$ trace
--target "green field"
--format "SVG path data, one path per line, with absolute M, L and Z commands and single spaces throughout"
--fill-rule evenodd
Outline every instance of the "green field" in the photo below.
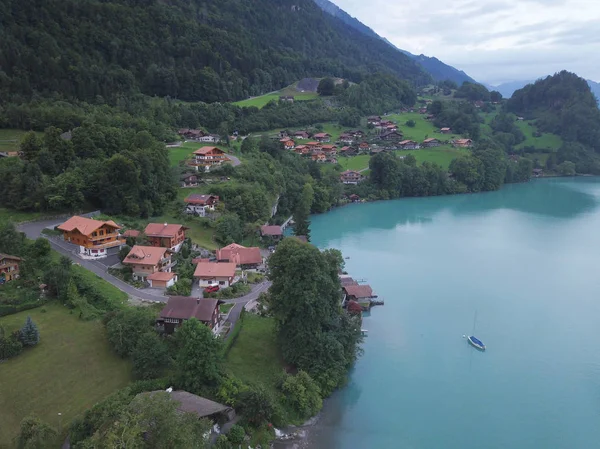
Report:
M 432 148 L 415 150 L 410 150 L 394 151 L 399 156 L 404 156 L 409 154 L 413 155 L 419 164 L 427 161 L 438 164 L 444 169 L 448 169 L 451 161 L 459 156 L 463 154 L 468 154 L 470 150 L 464 149 L 460 149 L 449 147 L 440 147 L 436 148 Z
M 390 114 L 384 118 L 398 124 L 399 128 L 403 133 L 404 139 L 416 141 L 420 143 L 427 138 L 437 138 L 441 140 L 450 140 L 460 138 L 460 135 L 454 134 L 440 134 L 438 129 L 433 125 L 433 123 L 425 119 L 423 115 L 418 113 L 404 113 L 400 114 Z M 409 127 L 404 124 L 410 120 L 414 120 L 416 124 L 415 127 Z
M 14 223 L 17 223 L 25 221 L 35 220 L 41 218 L 41 213 L 37 212 L 30 212 L 11 210 L 13 209 L 0 208 L 0 223 L 6 221 L 10 221 Z
M 368 167 L 369 165 L 370 155 L 357 155 L 359 156 L 347 157 L 338 157 L 338 163 L 346 170 L 360 170 Z
M 262 384 L 275 394 L 277 381 L 283 370 L 283 362 L 276 347 L 275 334 L 275 319 L 261 317 L 251 314 L 245 314 L 243 325 L 237 340 L 227 355 L 226 364 L 227 370 L 244 382 L 250 384 Z
M 271 101 L 278 101 L 280 95 L 294 96 L 295 101 L 301 101 L 312 100 L 318 97 L 317 92 L 300 92 L 296 90 L 295 83 L 292 85 L 278 91 L 273 92 L 233 103 L 235 105 L 242 107 L 253 107 L 261 108 Z
M 214 144 L 199 142 L 188 141 L 183 143 L 180 147 L 167 148 L 168 153 L 171 166 L 175 167 L 179 166 L 180 162 L 185 160 L 191 158 L 192 153 L 196 150 L 208 146 L 216 146 L 226 152 L 231 151 L 224 146 L 218 144 Z
M 40 329 L 41 343 L 18 356 L 0 364 L 0 447 L 8 446 L 18 432 L 19 424 L 24 417 L 34 414 L 56 428 L 60 426 L 63 433 L 74 418 L 114 391 L 127 385 L 131 380 L 130 362 L 117 356 L 111 350 L 105 338 L 103 325 L 99 321 L 89 322 L 79 320 L 76 314 L 70 314 L 69 310 L 59 305 L 51 304 L 44 307 L 0 318 L 0 325 L 10 332 L 21 327 L 29 314 Z
M 20 141 L 23 136 L 28 132 L 23 130 L 9 129 L 0 129 L 0 152 L 19 151 Z M 40 137 L 43 133 L 36 132 Z
M 462 154 L 468 154 L 468 149 L 459 149 L 446 146 L 441 147 L 415 150 L 398 150 L 393 152 L 399 156 L 404 156 L 409 154 L 413 155 L 419 164 L 426 162 L 432 162 L 437 164 L 447 170 L 451 161 Z M 346 170 L 361 170 L 369 167 L 370 155 L 361 155 L 352 157 L 340 157 L 337 162 Z M 366 176 L 368 172 L 364 171 L 362 174 Z
M 526 136 L 526 140 L 515 147 L 517 150 L 527 146 L 531 146 L 537 149 L 548 149 L 556 151 L 562 146 L 562 139 L 557 135 L 549 133 L 542 133 L 541 137 L 534 137 L 534 133 L 538 130 L 531 122 L 525 121 L 517 121 L 516 124 Z

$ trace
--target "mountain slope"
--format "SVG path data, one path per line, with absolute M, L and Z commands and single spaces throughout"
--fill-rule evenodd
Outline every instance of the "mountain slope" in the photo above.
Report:
M 234 0 L 69 0 L 5 0 L 0 6 L 0 93 L 3 98 L 29 99 L 36 92 L 46 96 L 58 93 L 68 98 L 116 101 L 119 95 L 140 92 L 150 95 L 168 96 L 185 100 L 229 101 L 278 89 L 309 76 L 338 76 L 359 82 L 367 73 L 382 72 L 392 73 L 415 84 L 426 84 L 431 78 L 409 57 L 399 58 L 397 52 L 379 39 L 365 35 L 325 13 L 311 0 L 254 0 L 250 2 Z
M 347 13 L 329 0 L 314 0 L 317 5 L 326 12 L 334 16 L 363 34 L 382 40 L 391 46 L 414 60 L 428 73 L 437 81 L 451 80 L 455 82 L 460 86 L 465 81 L 475 83 L 477 82 L 470 77 L 466 73 L 446 64 L 434 57 L 430 57 L 423 55 L 414 55 L 407 51 L 398 48 L 386 39 L 381 37 L 369 27 Z

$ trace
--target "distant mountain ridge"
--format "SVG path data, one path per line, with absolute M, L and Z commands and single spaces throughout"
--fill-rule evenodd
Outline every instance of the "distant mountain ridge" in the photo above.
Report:
M 477 82 L 464 72 L 446 64 L 434 57 L 430 57 L 423 55 L 415 55 L 405 50 L 400 49 L 385 38 L 378 35 L 375 31 L 347 13 L 329 0 L 314 0 L 315 3 L 324 11 L 340 20 L 365 35 L 382 40 L 400 52 L 408 56 L 416 62 L 437 81 L 451 80 L 455 82 L 460 86 L 464 81 L 475 83 Z
M 491 86 L 485 85 L 491 90 L 496 90 L 500 92 L 505 98 L 510 98 L 514 92 L 524 87 L 529 84 L 533 84 L 536 80 L 523 80 L 519 81 L 513 81 L 501 84 L 497 86 Z M 600 99 L 600 83 L 590 80 L 586 80 L 592 92 L 599 101 Z

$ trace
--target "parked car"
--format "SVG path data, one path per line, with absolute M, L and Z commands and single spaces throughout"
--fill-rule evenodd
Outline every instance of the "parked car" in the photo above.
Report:
M 209 286 L 204 289 L 204 292 L 207 293 L 215 293 L 219 291 L 220 289 L 219 285 L 212 285 L 214 286 Z

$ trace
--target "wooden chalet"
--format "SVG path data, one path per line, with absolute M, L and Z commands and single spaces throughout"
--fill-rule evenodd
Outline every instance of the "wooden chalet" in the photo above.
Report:
M 400 142 L 399 141 L 398 145 L 400 149 L 404 150 L 408 150 L 419 149 L 420 145 L 416 142 L 411 140 L 404 140 Z
M 364 180 L 364 176 L 362 174 L 357 171 L 350 170 L 346 170 L 340 174 L 340 181 L 344 184 L 349 184 L 354 185 L 358 184 Z
M 326 143 L 331 141 L 331 135 L 327 133 L 318 133 L 313 136 L 313 137 L 315 140 L 321 143 Z
M 219 202 L 219 197 L 215 195 L 207 194 L 192 194 L 187 197 L 183 200 L 186 204 L 186 208 L 185 212 L 189 214 L 195 214 L 201 216 L 205 216 L 207 212 L 216 210 L 215 208 Z
M 183 187 L 195 187 L 199 185 L 199 180 L 200 180 L 197 174 L 193 173 L 184 173 L 180 175 L 180 186 Z
M 313 152 L 312 156 L 311 154 L 311 159 L 316 162 L 319 163 L 323 163 L 327 161 L 327 157 L 324 152 L 319 151 L 317 152 Z
M 236 243 L 232 243 L 226 247 L 216 250 L 216 257 L 219 262 L 230 262 L 235 264 L 242 269 L 256 268 L 263 263 L 263 261 L 259 247 L 245 247 Z
M 427 138 L 422 142 L 421 146 L 425 148 L 437 147 L 440 146 L 441 143 L 439 139 L 433 138 Z
M 223 288 L 227 288 L 234 284 L 235 280 L 236 263 L 228 262 L 208 262 L 204 263 L 199 263 L 196 267 L 194 274 L 194 278 L 198 280 L 198 283 L 201 288 L 205 287 L 216 286 Z
M 151 246 L 158 247 L 167 248 L 174 252 L 178 252 L 180 249 L 186 237 L 184 232 L 189 229 L 189 228 L 179 224 L 157 223 L 149 223 L 144 232 L 148 238 Z
M 123 261 L 123 265 L 131 267 L 134 280 L 146 281 L 154 288 L 165 288 L 174 284 L 177 280 L 177 275 L 172 272 L 173 263 L 171 256 L 172 252 L 169 249 L 161 247 L 135 245 L 128 254 Z M 158 276 L 157 273 L 163 273 Z
M 230 161 L 229 160 L 224 151 L 216 147 L 203 147 L 193 152 L 193 159 L 188 163 L 196 168 L 196 170 L 202 169 L 206 171 L 209 171 L 211 167 L 220 165 L 224 162 Z
M 19 277 L 19 265 L 22 260 L 20 257 L 0 253 L 0 284 L 14 280 Z
M 217 331 L 220 326 L 220 308 L 221 301 L 210 298 L 203 299 L 183 296 L 170 296 L 165 306 L 160 313 L 159 317 L 156 321 L 158 325 L 163 327 L 165 334 L 171 334 L 186 321 L 194 317 L 212 330 Z
M 310 136 L 308 132 L 306 131 L 297 131 L 293 133 L 293 136 L 300 139 L 309 139 Z
M 384 141 L 393 141 L 402 140 L 403 136 L 403 134 L 399 131 L 383 131 L 379 136 L 380 139 Z
M 118 232 L 121 227 L 111 220 L 107 221 L 95 220 L 89 218 L 78 216 L 74 216 L 57 227 L 58 230 L 62 231 L 64 240 L 78 246 L 78 251 L 81 257 L 93 259 L 98 258 L 103 258 L 111 254 L 116 254 L 123 243 Z
M 440 133 L 445 134 L 451 134 L 451 128 L 445 127 L 440 129 Z
M 471 139 L 458 139 L 454 141 L 454 145 L 455 147 L 464 148 L 468 148 L 472 147 L 473 143 Z

